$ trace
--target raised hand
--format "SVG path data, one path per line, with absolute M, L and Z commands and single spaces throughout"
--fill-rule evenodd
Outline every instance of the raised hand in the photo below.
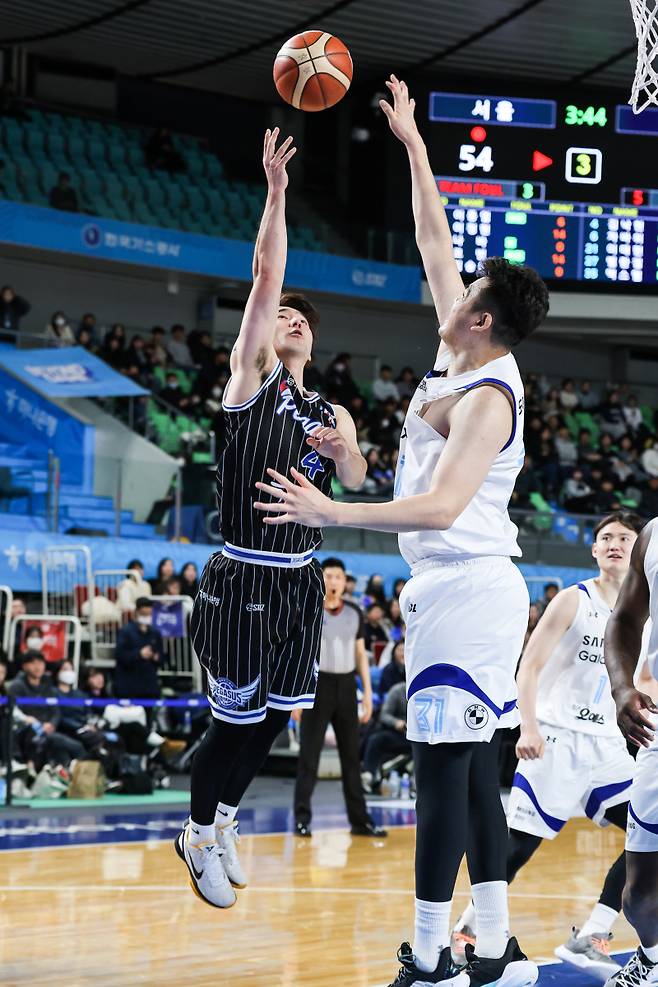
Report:
M 406 145 L 413 141 L 419 134 L 414 117 L 415 105 L 415 100 L 409 98 L 408 88 L 405 82 L 392 75 L 386 84 L 393 96 L 393 105 L 385 100 L 380 100 L 379 105 L 386 116 L 390 127 L 395 136 Z
M 307 443 L 321 456 L 332 459 L 334 462 L 339 463 L 348 459 L 351 455 L 349 446 L 346 440 L 338 430 L 330 427 L 320 427 L 307 439 Z
M 297 151 L 292 144 L 293 137 L 287 137 L 277 150 L 276 145 L 280 132 L 278 127 L 272 131 L 268 129 L 265 133 L 263 153 L 263 165 L 266 175 L 269 190 L 273 192 L 281 192 L 285 190 L 288 184 L 288 175 L 286 169 L 287 164 Z

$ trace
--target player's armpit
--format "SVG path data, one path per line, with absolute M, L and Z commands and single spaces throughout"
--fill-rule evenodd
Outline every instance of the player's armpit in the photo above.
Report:
M 630 568 L 626 576 L 613 612 L 606 626 L 604 652 L 606 668 L 610 678 L 613 695 L 619 712 L 620 707 L 619 694 L 633 688 L 633 678 L 641 649 L 643 628 L 649 615 L 649 587 L 644 569 L 644 560 L 654 521 L 644 528 L 633 547 Z
M 496 458 L 509 440 L 513 425 L 513 412 L 508 398 L 497 388 L 486 386 L 476 388 L 459 400 L 450 413 L 450 426 L 449 435 L 433 476 L 430 490 L 440 501 L 446 527 L 450 527 L 468 505 L 485 480 Z

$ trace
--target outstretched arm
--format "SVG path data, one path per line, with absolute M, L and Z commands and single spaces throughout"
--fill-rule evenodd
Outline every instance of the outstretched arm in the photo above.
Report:
M 455 299 L 462 296 L 464 285 L 453 255 L 451 231 L 429 161 L 426 147 L 414 120 L 415 100 L 409 98 L 407 84 L 392 75 L 386 84 L 393 96 L 393 106 L 384 100 L 380 101 L 380 105 L 387 118 L 392 131 L 405 146 L 409 158 L 412 182 L 412 205 L 416 230 L 416 239 L 440 324 L 444 322 Z
M 576 614 L 578 603 L 578 588 L 569 587 L 556 595 L 547 608 L 530 638 L 523 655 L 517 676 L 518 696 L 518 703 L 521 715 L 521 732 L 516 747 L 517 756 L 522 759 L 531 759 L 540 758 L 544 755 L 545 742 L 540 730 L 536 713 L 537 691 L 539 675 L 548 662 L 557 644 L 572 624 Z
M 644 569 L 644 560 L 654 522 L 645 527 L 634 545 L 629 572 L 624 581 L 616 606 L 606 626 L 605 643 L 605 661 L 611 684 L 613 697 L 616 703 L 618 724 L 625 737 L 638 747 L 650 745 L 653 739 L 653 728 L 646 711 L 658 713 L 658 709 L 649 695 L 639 692 L 634 686 L 633 680 L 641 649 L 643 629 L 649 614 L 649 588 Z
M 292 474 L 296 483 L 271 469 L 266 472 L 280 485 L 276 487 L 258 482 L 256 487 L 277 499 L 269 503 L 257 502 L 253 506 L 270 515 L 264 518 L 264 524 L 280 524 L 292 521 L 314 527 L 343 526 L 398 533 L 421 530 L 439 530 L 449 528 L 464 510 L 484 481 L 494 461 L 509 438 L 512 421 L 512 411 L 508 398 L 497 388 L 487 386 L 477 388 L 463 396 L 451 411 L 449 436 L 434 473 L 428 492 L 385 503 L 338 503 L 327 498 L 300 473 L 293 469 Z
M 292 138 L 286 138 L 277 151 L 276 144 L 280 132 L 277 127 L 274 131 L 267 130 L 264 138 L 263 165 L 267 178 L 268 189 L 266 202 L 254 250 L 253 265 L 253 284 L 245 309 L 239 334 L 231 355 L 230 404 L 239 404 L 249 399 L 276 364 L 274 341 L 277 316 L 287 257 L 287 239 L 285 213 L 285 192 L 288 182 L 286 166 L 296 149 L 291 146 Z

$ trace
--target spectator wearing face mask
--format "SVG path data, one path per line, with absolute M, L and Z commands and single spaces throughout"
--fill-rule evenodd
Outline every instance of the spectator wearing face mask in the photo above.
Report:
M 0 330 L 6 330 L 0 333 L 0 343 L 17 343 L 17 334 L 20 330 L 20 321 L 31 309 L 30 303 L 22 297 L 16 294 L 12 286 L 4 285 L 0 292 Z
M 26 760 L 33 760 L 38 767 L 46 760 L 66 766 L 72 759 L 84 756 L 84 748 L 80 742 L 62 733 L 59 729 L 62 709 L 53 705 L 33 705 L 18 704 L 13 711 L 18 731 L 17 737 L 19 746 Z M 22 670 L 8 689 L 11 697 L 24 699 L 37 698 L 57 698 L 58 694 L 46 672 L 46 660 L 39 651 L 28 651 L 23 658 Z
M 54 342 L 58 346 L 74 346 L 76 342 L 74 332 L 65 313 L 60 310 L 54 312 L 50 320 L 45 329 L 45 334 L 48 339 Z
M 159 631 L 152 626 L 152 606 L 149 598 L 140 598 L 136 604 L 135 618 L 122 627 L 118 633 L 115 653 L 116 665 L 114 676 L 114 692 L 118 698 L 160 698 L 160 688 L 157 671 L 164 654 L 164 646 L 162 636 Z
M 167 374 L 165 389 L 164 387 L 158 396 L 169 405 L 179 411 L 188 413 L 199 400 L 198 396 L 192 395 L 185 395 L 181 388 L 177 374 L 174 371 Z

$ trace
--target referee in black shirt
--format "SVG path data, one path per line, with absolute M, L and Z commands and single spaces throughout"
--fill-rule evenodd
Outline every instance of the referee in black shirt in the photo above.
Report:
M 331 723 L 335 733 L 340 760 L 343 791 L 352 834 L 383 837 L 388 833 L 374 824 L 367 810 L 360 777 L 359 738 L 359 722 L 355 670 L 359 673 L 363 687 L 363 710 L 361 722 L 366 723 L 372 715 L 372 692 L 368 659 L 365 649 L 362 613 L 357 606 L 342 599 L 346 583 L 345 567 L 340 559 L 328 558 L 322 564 L 325 586 L 325 595 L 320 660 L 314 708 L 303 710 L 300 723 L 300 748 L 294 800 L 296 831 L 299 836 L 310 837 L 311 800 L 317 777 L 318 766 L 327 727 Z

